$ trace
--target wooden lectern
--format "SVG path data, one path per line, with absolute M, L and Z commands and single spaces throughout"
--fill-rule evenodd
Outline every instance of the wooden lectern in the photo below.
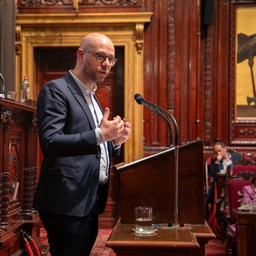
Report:
M 117 256 L 148 255 L 152 256 L 167 255 L 205 255 L 205 244 L 215 236 L 207 224 L 204 217 L 204 176 L 203 145 L 202 141 L 197 141 L 183 145 L 171 148 L 165 151 L 128 164 L 112 166 L 117 178 L 117 206 L 120 217 L 109 238 L 106 245 L 114 250 Z M 153 223 L 163 225 L 167 228 L 159 228 L 155 234 L 151 236 L 137 236 L 132 230 L 134 227 L 134 207 L 144 205 L 153 207 Z M 169 228 L 167 227 L 170 222 L 177 224 L 176 228 Z M 178 226 L 182 223 L 186 224 L 183 228 Z

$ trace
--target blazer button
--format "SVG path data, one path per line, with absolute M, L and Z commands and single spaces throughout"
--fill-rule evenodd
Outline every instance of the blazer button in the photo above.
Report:
M 100 158 L 101 156 L 102 155 L 98 154 L 97 153 L 96 158 Z

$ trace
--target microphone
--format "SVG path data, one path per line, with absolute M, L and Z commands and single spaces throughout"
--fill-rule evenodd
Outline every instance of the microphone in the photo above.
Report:
M 134 94 L 134 98 L 138 104 L 142 104 L 146 106 L 161 117 L 165 120 L 168 125 L 168 127 L 170 131 L 170 139 L 171 143 L 170 143 L 172 146 L 172 131 L 170 123 L 168 119 L 163 115 L 161 114 L 163 113 L 168 116 L 171 120 L 174 126 L 175 132 L 175 146 L 179 145 L 178 144 L 178 127 L 177 123 L 175 119 L 169 112 L 154 104 L 145 100 L 139 93 Z
M 150 103 L 151 102 L 146 102 L 144 103 L 145 100 L 144 99 L 141 95 L 137 93 L 137 94 L 134 95 L 134 98 L 138 104 L 143 104 L 145 105 L 158 115 L 162 118 L 163 118 L 166 123 L 167 123 L 170 133 L 170 147 L 172 147 L 173 146 L 172 141 L 173 143 L 172 130 L 171 125 L 168 119 L 163 115 L 161 113 L 156 106 Z

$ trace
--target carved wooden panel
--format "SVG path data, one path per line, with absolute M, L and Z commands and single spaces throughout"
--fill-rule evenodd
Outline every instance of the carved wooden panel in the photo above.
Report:
M 9 148 L 9 200 L 10 202 L 14 201 L 18 198 L 19 198 L 18 194 L 19 184 L 19 165 L 20 167 L 19 160 L 19 150 L 18 146 L 20 146 L 16 143 L 12 143 L 11 141 Z
M 191 1 L 182 0 L 178 1 L 172 0 L 159 1 L 153 0 L 147 2 L 147 10 L 154 13 L 152 20 L 145 32 L 144 61 L 144 98 L 166 110 L 174 116 L 179 127 L 179 144 L 200 138 L 201 136 L 198 126 L 198 120 L 203 124 L 202 114 L 203 110 L 203 89 L 200 83 L 200 76 L 199 72 L 200 68 L 199 58 L 200 54 L 200 12 L 198 8 L 198 1 L 191 0 Z M 145 107 L 144 110 L 144 153 L 146 155 L 158 152 L 169 146 L 170 134 L 166 123 L 154 113 Z
M 21 13 L 77 13 L 100 12 L 115 12 L 126 11 L 130 12 L 139 11 L 146 11 L 145 0 L 18 0 L 17 2 L 18 12 Z
M 37 139 L 35 139 L 36 129 L 35 108 L 16 102 L 10 100 L 0 99 L 0 139 L 1 143 L 0 152 L 0 160 L 1 164 L 0 177 L 0 222 L 1 226 L 0 235 L 0 255 L 21 255 L 24 244 L 21 230 L 26 230 L 35 239 L 37 239 L 38 230 L 41 224 L 38 216 L 33 209 L 32 206 L 37 180 Z

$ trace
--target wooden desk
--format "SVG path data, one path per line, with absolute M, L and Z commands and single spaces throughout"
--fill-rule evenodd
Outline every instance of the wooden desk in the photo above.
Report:
M 178 255 L 201 256 L 205 256 L 205 244 L 211 239 L 215 238 L 215 236 L 206 222 L 205 225 L 191 225 L 191 229 L 183 229 L 185 230 L 177 229 L 158 229 L 156 235 L 150 236 L 138 236 L 131 230 L 134 228 L 134 224 L 123 224 L 119 223 L 115 228 L 106 243 L 106 247 L 110 247 L 113 249 L 117 256 L 147 256 L 162 256 L 160 255 L 169 256 L 167 255 L 173 256 Z
M 238 249 L 238 255 L 241 256 L 256 256 L 256 211 L 242 211 L 235 209 L 233 209 L 234 212 L 236 216 L 237 229 Z

